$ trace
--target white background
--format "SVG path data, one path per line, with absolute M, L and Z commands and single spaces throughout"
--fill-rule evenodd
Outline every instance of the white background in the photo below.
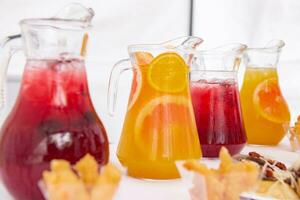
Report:
M 93 8 L 96 13 L 93 23 L 94 27 L 93 36 L 90 42 L 89 54 L 93 61 L 87 61 L 87 69 L 92 98 L 97 111 L 105 125 L 112 143 L 116 143 L 120 134 L 130 86 L 130 73 L 125 74 L 121 79 L 121 89 L 117 108 L 118 114 L 112 118 L 108 116 L 106 108 L 106 96 L 109 73 L 114 63 L 123 58 L 127 57 L 127 45 L 135 43 L 155 43 L 186 35 L 189 33 L 190 0 L 82 0 L 76 1 Z M 274 38 L 283 39 L 286 43 L 278 68 L 282 90 L 290 106 L 294 121 L 297 114 L 300 114 L 300 1 L 295 0 L 194 0 L 193 34 L 204 38 L 207 48 L 230 42 L 241 42 L 253 46 L 261 46 Z M 68 0 L 0 0 L 0 38 L 20 32 L 18 23 L 22 18 L 43 17 L 50 17 L 63 6 L 72 1 Z M 24 64 L 24 59 L 20 53 L 11 62 L 8 81 L 8 110 L 13 105 Z M 242 69 L 239 82 L 242 82 Z M 135 193 L 134 188 L 130 191 Z

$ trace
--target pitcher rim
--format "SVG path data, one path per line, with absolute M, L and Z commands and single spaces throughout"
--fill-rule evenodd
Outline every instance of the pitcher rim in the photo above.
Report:
M 187 48 L 182 49 L 178 48 L 180 46 L 174 46 L 167 44 L 177 40 L 186 38 L 186 42 L 188 39 L 195 38 L 200 41 L 195 45 L 198 45 L 202 43 L 203 41 L 203 39 L 199 37 L 195 36 L 181 36 L 179 37 L 174 38 L 170 40 L 169 40 L 159 43 L 149 43 L 135 44 L 131 44 L 127 46 L 127 50 L 130 52 L 133 52 L 140 49 L 156 49 L 171 50 L 175 51 L 176 49 L 177 51 L 184 50 L 190 50 Z
M 223 69 L 215 69 L 217 70 L 209 69 L 190 69 L 190 73 L 220 73 L 237 74 L 238 72 L 238 70 L 236 69 L 229 70 Z
M 161 44 L 131 44 L 130 46 L 129 44 L 127 48 L 129 52 L 134 52 L 139 50 L 140 49 L 165 49 L 174 50 L 177 48 L 175 47 L 168 47 L 164 46 Z
M 215 55 L 216 56 L 232 54 L 241 54 L 247 50 L 248 48 L 249 47 L 245 44 L 239 43 L 226 43 L 228 44 L 221 45 L 213 48 L 202 50 L 190 50 L 190 54 L 191 53 L 195 56 L 203 55 L 206 56 L 211 56 Z M 236 48 L 227 50 L 222 50 L 221 48 L 227 47 L 229 46 L 233 46 Z
M 247 51 L 256 51 L 268 53 L 275 53 L 280 52 L 285 45 L 285 42 L 282 40 L 278 39 L 274 39 L 270 41 L 269 41 L 266 46 L 262 47 L 253 47 L 247 48 L 246 52 Z M 275 42 L 277 43 L 270 46 L 267 45 L 273 42 L 274 44 Z
M 91 26 L 90 22 L 85 21 L 81 20 L 66 19 L 58 18 L 26 18 L 28 19 L 24 19 L 19 22 L 20 25 L 24 25 L 42 27 L 51 27 L 57 29 L 76 30 L 81 30 L 90 28 Z

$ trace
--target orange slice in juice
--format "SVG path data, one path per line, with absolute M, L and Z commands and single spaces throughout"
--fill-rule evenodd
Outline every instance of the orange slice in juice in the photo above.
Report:
M 147 76 L 148 74 L 148 81 L 152 87 L 156 90 L 163 92 L 174 93 L 181 91 L 187 87 L 188 79 L 188 67 L 182 57 L 176 53 L 163 53 L 158 56 L 151 62 L 149 66 Z
M 180 155 L 185 151 L 179 147 L 186 146 L 181 144 L 186 140 L 183 138 L 187 137 L 187 127 L 192 128 L 194 127 L 189 127 L 189 123 L 192 118 L 188 117 L 190 116 L 188 112 L 190 103 L 186 97 L 182 96 L 165 95 L 163 96 L 154 98 L 144 106 L 137 117 L 136 121 L 134 138 L 136 143 L 140 148 L 143 152 L 147 152 L 150 157 L 161 156 L 176 155 Z
M 130 110 L 136 101 L 139 95 L 141 89 L 142 81 L 141 74 L 139 69 L 134 69 L 133 76 L 133 82 L 132 80 L 131 90 L 128 103 L 128 110 Z
M 151 53 L 145 52 L 136 52 L 135 54 L 134 52 L 134 57 L 137 65 L 142 66 L 144 66 L 150 64 L 153 59 L 153 57 Z
M 153 59 L 153 58 L 152 54 L 145 52 L 138 52 L 134 53 L 134 58 L 137 65 L 133 72 L 133 78 L 130 95 L 129 98 L 128 110 L 130 110 L 136 101 L 139 95 L 142 85 L 142 76 L 140 71 L 140 67 L 144 67 L 148 65 Z
M 264 81 L 257 86 L 254 92 L 253 100 L 254 104 L 255 107 L 260 114 L 266 119 L 273 122 L 278 123 L 286 123 L 290 121 L 290 113 L 287 105 L 281 93 L 278 82 L 277 78 L 271 78 Z

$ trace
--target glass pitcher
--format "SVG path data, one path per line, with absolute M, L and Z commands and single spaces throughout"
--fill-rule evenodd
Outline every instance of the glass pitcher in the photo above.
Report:
M 130 58 L 118 62 L 112 69 L 109 86 L 108 105 L 111 114 L 114 113 L 118 83 L 120 73 L 131 68 L 133 72 L 133 78 L 127 110 L 122 133 L 117 152 L 117 155 L 120 161 L 128 170 L 128 174 L 133 177 L 153 179 L 167 179 L 178 178 L 179 174 L 174 163 L 176 160 L 193 159 L 200 159 L 201 153 L 192 106 L 190 99 L 189 82 L 189 69 L 188 65 L 192 55 L 188 54 L 186 50 L 194 48 L 203 41 L 199 38 L 193 37 L 184 37 L 161 44 L 145 45 L 132 45 L 128 47 Z
M 43 171 L 49 168 L 49 164 L 52 159 L 65 159 L 73 163 L 77 161 L 87 153 L 93 155 L 100 164 L 107 164 L 109 155 L 108 141 L 105 129 L 94 109 L 89 93 L 85 68 L 85 51 L 88 37 L 87 32 L 90 27 L 89 21 L 67 19 L 50 18 L 46 19 L 25 19 L 20 22 L 22 38 L 14 37 L 8 38 L 4 46 L 5 55 L 3 55 L 1 70 L 5 73 L 11 55 L 16 50 L 24 49 L 27 60 L 18 97 L 14 106 L 3 125 L 0 133 L 1 137 L 0 146 L 0 172 L 3 183 L 16 200 L 33 200 L 44 199 L 37 185 Z
M 246 48 L 246 46 L 241 44 L 230 44 L 210 50 L 196 51 L 193 58 L 192 65 L 191 82 L 190 86 L 193 106 L 195 114 L 196 122 L 203 155 L 205 157 L 218 157 L 221 147 L 225 146 L 232 155 L 239 153 L 246 143 L 246 137 L 241 110 L 237 79 L 237 72 L 243 52 Z
M 243 84 L 241 91 L 241 98 L 243 113 L 248 141 L 249 144 L 270 145 L 277 145 L 285 135 L 289 127 L 290 121 L 290 114 L 288 106 L 280 90 L 277 71 L 277 65 L 282 47 L 284 46 L 284 42 L 280 40 L 273 40 L 266 45 L 266 47 L 260 48 L 249 48 L 246 52 L 244 59 L 246 67 Z

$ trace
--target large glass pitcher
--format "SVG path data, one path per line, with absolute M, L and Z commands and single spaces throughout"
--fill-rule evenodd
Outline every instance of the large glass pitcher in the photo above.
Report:
M 22 38 L 8 38 L 4 46 L 6 54 L 1 57 L 7 60 L 1 60 L 1 68 L 2 72 L 6 71 L 10 56 L 16 49 L 25 51 L 27 60 L 18 97 L 12 110 L 1 128 L 0 155 L 0 169 L 2 181 L 11 194 L 18 200 L 36 200 L 43 199 L 37 184 L 41 177 L 42 171 L 49 168 L 49 162 L 53 159 L 65 159 L 73 163 L 77 161 L 87 153 L 92 154 L 101 165 L 108 162 L 109 153 L 107 136 L 104 127 L 95 111 L 90 98 L 85 69 L 85 51 L 88 37 L 87 32 L 90 26 L 89 22 L 80 20 L 64 19 L 56 19 L 25 19 L 20 22 Z
M 243 119 L 241 110 L 239 93 L 237 79 L 237 71 L 240 63 L 241 57 L 246 47 L 245 45 L 237 44 L 229 44 L 215 49 L 199 51 L 195 52 L 192 63 L 191 84 L 191 88 L 192 100 L 202 151 L 204 157 L 218 157 L 221 147 L 225 146 L 232 155 L 239 153 L 246 143 L 246 137 Z
M 197 46 L 202 40 L 195 37 L 185 37 L 164 43 L 155 45 L 132 45 L 128 47 L 130 58 L 119 62 L 112 69 L 109 88 L 108 105 L 111 113 L 113 113 L 116 99 L 116 89 L 120 73 L 129 69 L 133 69 L 133 80 L 125 119 L 122 133 L 117 152 L 117 155 L 120 161 L 128 170 L 128 174 L 135 177 L 154 179 L 165 179 L 178 178 L 179 175 L 174 162 L 177 160 L 192 159 L 197 159 L 201 157 L 201 153 L 193 111 L 190 98 L 189 83 L 189 69 L 188 65 L 192 55 L 189 55 L 186 50 Z
M 266 47 L 260 48 L 249 48 L 246 52 L 244 60 L 246 67 L 243 84 L 241 91 L 241 98 L 243 113 L 248 141 L 249 144 L 272 145 L 277 145 L 285 135 L 288 129 L 290 121 L 290 114 L 288 106 L 281 92 L 278 80 L 277 65 L 282 47 L 284 46 L 284 42 L 280 40 L 273 40 L 266 45 Z

